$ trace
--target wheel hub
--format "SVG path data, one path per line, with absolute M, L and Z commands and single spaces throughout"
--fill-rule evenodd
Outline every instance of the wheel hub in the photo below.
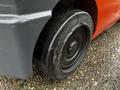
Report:
M 72 57 L 73 57 L 73 55 L 77 52 L 78 46 L 78 41 L 74 40 L 75 41 L 71 41 L 71 42 L 68 46 L 67 51 L 67 55 L 70 57 L 68 59 Z
M 72 64 L 73 66 L 75 62 L 76 64 L 76 62 L 81 55 L 83 48 L 84 50 L 86 40 L 86 36 L 85 29 L 82 27 L 78 27 L 80 28 L 76 28 L 75 31 L 71 34 L 72 35 L 68 37 L 66 42 L 64 46 L 62 54 L 63 56 L 61 63 L 62 63 L 62 68 L 65 69 L 66 69 L 72 66 Z

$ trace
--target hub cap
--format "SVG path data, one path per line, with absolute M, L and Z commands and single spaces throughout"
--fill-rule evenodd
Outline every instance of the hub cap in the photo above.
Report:
M 84 48 L 85 48 L 85 44 L 87 40 L 86 41 L 87 34 L 86 36 L 86 31 L 84 27 L 78 27 L 80 28 L 76 28 L 72 34 L 68 37 L 63 49 L 61 62 L 62 68 L 63 70 L 68 69 L 74 65 L 77 61 L 78 59 L 79 61 L 79 57 L 80 58 Z

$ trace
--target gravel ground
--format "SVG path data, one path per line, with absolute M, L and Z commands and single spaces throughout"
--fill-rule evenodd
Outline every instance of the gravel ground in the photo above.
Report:
M 87 55 L 84 62 L 81 64 L 75 72 L 74 74 L 73 74 L 65 80 L 59 81 L 53 82 L 55 83 L 50 82 L 45 78 L 39 75 L 35 75 L 26 80 L 10 79 L 6 77 L 2 76 L 0 78 L 0 90 L 120 90 L 120 23 L 118 23 L 98 37 L 93 41 L 92 42 Z

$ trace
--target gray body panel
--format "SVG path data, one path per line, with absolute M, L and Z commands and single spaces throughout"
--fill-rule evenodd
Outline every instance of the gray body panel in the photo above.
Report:
M 33 53 L 35 46 L 35 45 L 40 34 L 40 33 L 50 17 L 52 16 L 48 15 L 48 16 L 37 17 L 34 14 L 34 13 L 47 11 L 48 10 L 52 10 L 54 6 L 55 6 L 57 2 L 53 0 L 0 0 L 0 75 L 4 75 L 13 76 L 19 78 L 25 78 L 33 74 L 32 67 L 32 61 Z M 29 17 L 27 18 L 27 14 L 29 16 L 33 13 L 33 17 Z M 26 18 L 28 19 L 24 20 Z

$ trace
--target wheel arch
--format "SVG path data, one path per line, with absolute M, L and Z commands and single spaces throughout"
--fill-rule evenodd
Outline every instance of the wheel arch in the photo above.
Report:
M 77 9 L 85 11 L 90 14 L 93 20 L 94 28 L 93 34 L 95 31 L 97 23 L 98 11 L 97 7 L 96 0 L 60 0 L 57 4 L 53 10 L 53 15 L 57 13 L 66 9 L 71 9 L 69 8 L 73 9 Z

